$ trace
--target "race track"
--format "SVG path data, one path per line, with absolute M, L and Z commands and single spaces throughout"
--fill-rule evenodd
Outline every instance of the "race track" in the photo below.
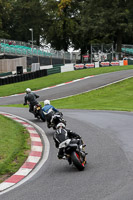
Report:
M 77 171 L 73 166 L 69 166 L 66 161 L 58 160 L 56 154 L 57 154 L 57 150 L 54 145 L 53 138 L 53 129 L 47 129 L 46 124 L 33 118 L 32 114 L 28 113 L 28 109 L 20 108 L 11 108 L 1 107 L 0 111 L 5 111 L 20 116 L 29 120 L 40 126 L 45 131 L 50 143 L 50 153 L 48 159 L 39 172 L 34 175 L 30 180 L 16 188 L 4 194 L 0 195 L 0 200 L 58 200 L 75 200 L 73 199 L 82 200 L 133 200 L 133 136 L 132 132 L 133 128 L 133 113 L 123 112 L 100 111 L 78 110 L 62 110 L 64 117 L 67 121 L 67 127 L 80 134 L 87 145 L 86 150 L 88 153 L 87 160 L 88 162 L 85 171 L 81 172 Z M 69 89 L 72 88 L 78 92 L 78 88 L 80 93 L 83 85 L 87 85 L 86 91 L 107 83 L 131 76 L 133 75 L 133 70 L 121 72 L 108 74 L 94 77 L 84 80 L 78 82 L 78 86 L 74 83 L 62 87 L 68 87 L 65 94 L 66 96 L 70 95 Z M 47 98 L 50 99 L 54 88 L 49 90 Z M 13 97 L 6 98 L 6 103 L 12 101 Z M 22 101 L 19 96 L 16 101 L 18 102 Z M 3 97 L 0 101 L 4 104 L 4 100 Z M 63 89 L 59 88 L 63 96 Z M 57 88 L 56 87 L 55 92 L 56 94 Z M 46 91 L 44 91 L 44 97 Z M 61 96 L 56 96 L 57 98 Z
M 111 83 L 114 82 L 124 79 L 128 77 L 133 77 L 133 70 L 127 70 L 123 71 L 115 72 L 103 74 L 95 76 L 85 79 L 75 82 L 69 84 L 65 84 L 61 86 L 57 87 L 55 87 L 45 90 L 37 91 L 36 93 L 40 96 L 39 101 L 43 101 L 46 99 L 50 99 L 48 100 L 60 98 L 68 96 L 77 94 L 95 89 Z M 25 95 L 24 94 L 20 94 L 22 95 L 6 97 L 3 99 L 4 98 L 0 98 L 0 103 L 1 105 L 16 104 L 23 103 L 23 100 Z M 88 76 L 87 73 L 86 76 Z M 37 82 L 37 79 L 36 80 Z M 27 86 L 28 88 L 28 85 Z

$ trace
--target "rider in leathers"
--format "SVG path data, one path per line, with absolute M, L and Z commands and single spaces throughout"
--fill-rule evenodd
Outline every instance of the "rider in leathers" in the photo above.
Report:
M 51 121 L 52 117 L 54 114 L 55 113 L 59 112 L 55 107 L 50 104 L 50 100 L 45 100 L 44 103 L 44 107 L 42 108 L 43 114 L 44 114 L 47 121 L 47 125 L 49 129 L 51 126 Z
M 76 139 L 80 139 L 79 142 L 79 144 L 83 144 L 83 141 L 82 141 L 80 136 L 76 133 L 70 130 L 65 128 L 65 124 L 61 123 L 60 122 L 57 126 L 56 132 L 55 133 L 53 137 L 55 144 L 56 148 L 59 148 L 59 150 L 58 155 L 57 155 L 59 159 L 63 158 L 63 148 L 60 148 L 59 147 L 59 144 L 66 140 L 66 139 L 70 139 L 74 138 Z
M 29 103 L 29 112 L 32 112 L 33 114 L 33 110 L 34 106 L 38 104 L 38 101 L 36 99 L 40 97 L 36 94 L 30 91 L 32 90 L 29 88 L 27 88 L 26 91 L 26 96 L 24 98 L 24 104 L 22 105 L 27 105 L 28 101 Z

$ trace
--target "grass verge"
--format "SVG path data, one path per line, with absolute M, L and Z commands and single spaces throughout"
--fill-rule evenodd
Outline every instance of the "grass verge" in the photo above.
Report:
M 57 108 L 60 109 L 79 109 L 98 110 L 110 110 L 129 111 L 133 111 L 133 78 L 129 78 L 129 79 L 119 82 L 116 83 L 106 87 L 88 92 L 70 97 L 65 98 L 51 101 L 51 104 Z M 7 105 L 10 107 L 25 107 L 21 104 L 16 104 L 14 105 Z M 43 105 L 43 101 L 42 103 L 42 107 Z
M 20 124 L 2 115 L 0 115 L 0 138 L 0 182 L 2 182 L 16 172 L 22 165 L 28 156 L 29 155 L 30 147 L 30 138 L 29 134 L 25 128 Z
M 106 87 L 88 92 L 70 97 L 58 100 L 55 100 L 51 102 L 54 106 L 60 109 L 80 109 L 99 110 L 110 110 L 129 111 L 133 111 L 133 78 L 129 78 L 129 79 L 116 83 Z
M 44 88 L 55 85 L 65 82 L 71 81 L 76 79 L 81 78 L 88 76 L 95 75 L 112 72 L 118 71 L 125 70 L 133 69 L 133 65 L 129 65 L 127 66 L 118 66 L 104 67 L 88 69 L 79 70 L 68 72 L 61 73 L 50 75 L 43 77 L 27 81 L 25 81 L 17 83 L 0 86 L 0 96 L 6 96 L 14 94 L 23 93 L 27 87 L 31 88 L 33 90 Z

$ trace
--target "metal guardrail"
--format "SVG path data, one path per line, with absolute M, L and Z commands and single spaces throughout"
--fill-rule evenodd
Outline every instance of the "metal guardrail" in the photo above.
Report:
M 69 52 L 59 51 L 57 51 L 45 45 L 44 47 L 41 47 L 34 45 L 33 46 L 29 43 L 24 42 L 20 41 L 4 39 L 0 39 L 0 53 L 10 54 L 11 55 L 27 56 L 37 56 L 46 57 L 57 58 L 61 58 L 71 60 L 71 57 Z

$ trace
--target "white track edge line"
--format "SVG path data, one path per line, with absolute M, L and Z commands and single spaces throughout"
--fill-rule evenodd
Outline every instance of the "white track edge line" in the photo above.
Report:
M 106 84 L 102 86 L 100 86 L 96 88 L 88 90 L 87 91 L 76 94 L 63 97 L 54 99 L 51 99 L 51 101 L 54 100 L 65 99 L 66 98 L 75 96 L 89 92 L 102 88 L 103 88 L 110 85 L 123 81 L 130 78 L 133 78 L 133 76 L 129 76 L 131 77 L 124 78 L 117 81 L 115 81 L 111 83 Z

